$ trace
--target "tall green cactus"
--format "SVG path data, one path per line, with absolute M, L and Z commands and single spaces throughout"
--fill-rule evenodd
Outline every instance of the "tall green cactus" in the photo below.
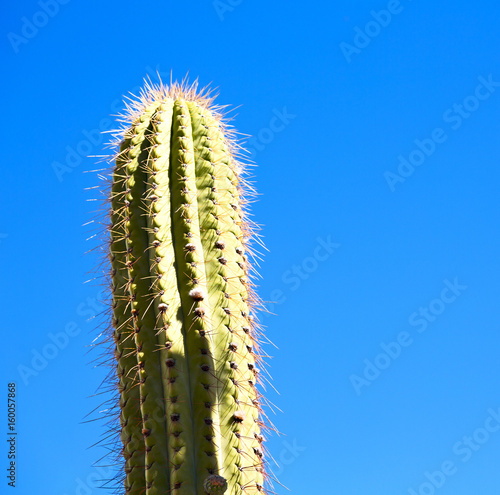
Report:
M 125 464 L 125 493 L 129 495 L 196 495 L 211 494 L 248 495 L 264 493 L 263 442 L 259 392 L 256 388 L 259 358 L 256 339 L 257 329 L 252 313 L 255 299 L 248 276 L 246 252 L 250 228 L 241 206 L 242 181 L 233 133 L 224 124 L 212 98 L 192 86 L 174 84 L 169 87 L 148 84 L 138 101 L 128 107 L 124 129 L 117 134 L 119 149 L 115 157 L 111 194 L 110 254 L 112 269 L 113 310 L 113 334 L 116 348 L 121 434 Z

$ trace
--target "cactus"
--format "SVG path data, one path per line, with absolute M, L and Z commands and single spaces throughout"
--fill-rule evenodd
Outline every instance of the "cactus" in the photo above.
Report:
M 119 401 L 119 418 L 124 468 L 124 492 L 129 495 L 202 495 L 206 494 L 247 495 L 265 493 L 263 451 L 261 396 L 256 386 L 261 358 L 258 343 L 259 328 L 253 315 L 257 299 L 252 289 L 247 261 L 248 243 L 252 229 L 242 206 L 243 179 L 234 132 L 227 124 L 207 91 L 198 92 L 196 85 L 173 84 L 169 87 L 148 83 L 137 101 L 130 102 L 122 119 L 125 127 L 114 134 L 118 148 L 115 155 L 110 196 L 110 248 L 113 307 L 112 313 Z

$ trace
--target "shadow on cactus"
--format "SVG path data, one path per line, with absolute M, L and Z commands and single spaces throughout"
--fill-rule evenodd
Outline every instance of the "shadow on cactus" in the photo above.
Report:
M 208 494 L 247 495 L 268 493 L 268 477 L 264 468 L 262 396 L 257 388 L 262 357 L 258 343 L 260 332 L 254 313 L 260 304 L 252 288 L 247 257 L 254 228 L 244 210 L 244 199 L 251 190 L 244 180 L 238 141 L 208 90 L 197 91 L 197 84 L 148 84 L 138 98 L 130 101 L 121 120 L 124 128 L 114 133 L 115 153 L 113 157 L 107 201 L 109 251 L 112 295 L 112 324 L 106 340 L 116 356 L 108 384 L 117 393 L 111 416 L 115 418 L 111 433 L 118 432 L 119 439 L 111 449 L 121 467 L 120 492 L 129 495 L 201 495 Z

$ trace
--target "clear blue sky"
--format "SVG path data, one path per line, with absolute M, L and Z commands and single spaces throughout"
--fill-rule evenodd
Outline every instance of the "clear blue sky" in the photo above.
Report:
M 94 368 L 88 347 L 96 334 L 87 318 L 102 309 L 95 301 L 100 288 L 83 284 L 99 257 L 88 253 L 90 228 L 81 226 L 92 217 L 92 194 L 83 190 L 98 184 L 92 155 L 103 153 L 101 131 L 110 128 L 110 115 L 119 111 L 122 94 L 137 90 L 145 76 L 156 72 L 181 78 L 187 73 L 219 88 L 219 103 L 238 107 L 234 123 L 241 132 L 253 135 L 254 182 L 261 196 L 252 208 L 268 249 L 260 266 L 259 293 L 275 315 L 263 317 L 267 335 L 279 348 L 267 347 L 273 358 L 269 369 L 279 396 L 269 387 L 268 396 L 282 411 L 271 419 L 286 436 L 273 436 L 268 446 L 281 467 L 274 470 L 294 494 L 371 495 L 498 495 L 500 443 L 500 285 L 499 165 L 500 161 L 500 5 L 494 1 L 366 0 L 295 4 L 257 0 L 226 0 L 205 2 L 26 0 L 6 3 L 0 20 L 3 94 L 0 247 L 1 252 L 4 350 L 4 397 L 8 381 L 17 382 L 18 432 L 18 488 L 4 493 L 48 495 L 91 495 L 105 493 L 95 480 L 107 474 L 91 466 L 104 452 L 91 446 L 105 430 L 97 423 L 81 424 L 85 415 L 101 403 L 91 396 L 104 376 L 104 368 Z M 8 453 L 5 446 L 0 467 L 5 474 Z M 276 484 L 278 494 L 291 493 Z

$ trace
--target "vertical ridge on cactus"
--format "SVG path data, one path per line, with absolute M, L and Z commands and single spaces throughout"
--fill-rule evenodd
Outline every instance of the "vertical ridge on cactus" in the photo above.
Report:
M 259 329 L 253 314 L 258 303 L 249 277 L 248 244 L 253 228 L 244 211 L 242 165 L 237 159 L 238 147 L 234 132 L 225 122 L 208 91 L 198 92 L 195 84 L 150 85 L 146 85 L 139 99 L 128 104 L 126 114 L 122 116 L 123 128 L 115 133 L 116 152 L 110 191 L 110 250 L 113 302 L 113 339 L 115 346 L 120 433 L 124 463 L 124 492 L 130 495 L 197 495 L 221 493 L 232 495 L 265 493 L 265 479 L 260 394 L 257 387 L 260 361 L 258 339 Z

